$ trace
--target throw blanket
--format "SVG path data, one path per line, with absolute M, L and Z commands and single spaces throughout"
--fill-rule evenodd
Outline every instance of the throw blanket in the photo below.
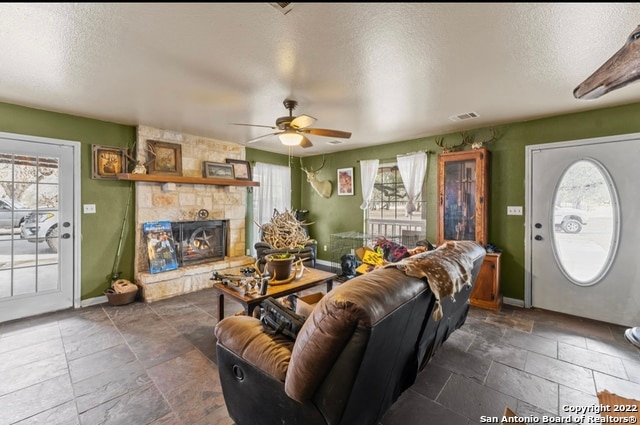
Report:
M 426 277 L 430 288 L 436 299 L 436 308 L 433 314 L 433 320 L 439 320 L 443 315 L 441 301 L 442 297 L 449 296 L 455 301 L 455 294 L 461 290 L 465 285 L 471 285 L 471 274 L 473 266 L 472 259 L 459 248 L 454 240 L 443 244 L 436 249 L 415 255 L 404 259 L 398 262 L 385 265 L 384 267 L 395 266 L 409 276 L 421 278 Z

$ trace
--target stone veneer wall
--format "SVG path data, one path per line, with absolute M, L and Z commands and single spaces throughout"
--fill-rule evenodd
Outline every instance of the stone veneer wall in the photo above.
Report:
M 210 280 L 213 271 L 241 267 L 256 261 L 251 257 L 245 256 L 245 241 L 246 187 L 205 185 L 197 184 L 168 184 L 141 182 L 135 182 L 136 187 L 135 194 L 136 256 L 134 266 L 136 283 L 141 286 L 144 301 L 151 302 L 213 286 Z M 164 221 L 189 221 L 197 219 L 197 212 L 203 208 L 209 211 L 209 219 L 227 219 L 229 223 L 228 232 L 229 238 L 228 257 L 221 261 L 182 267 L 177 270 L 154 274 L 149 273 L 147 251 L 142 236 L 142 226 L 144 222 Z M 181 145 L 183 176 L 202 177 L 202 162 L 207 161 L 224 163 L 227 158 L 245 160 L 245 150 L 242 145 L 143 126 L 137 128 L 137 158 L 146 158 L 145 149 L 148 139 Z

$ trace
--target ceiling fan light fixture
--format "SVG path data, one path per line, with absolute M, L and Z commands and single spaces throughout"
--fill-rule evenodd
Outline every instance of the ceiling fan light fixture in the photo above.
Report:
M 285 131 L 278 136 L 283 145 L 290 146 L 299 146 L 303 139 L 303 135 L 297 133 L 292 131 Z

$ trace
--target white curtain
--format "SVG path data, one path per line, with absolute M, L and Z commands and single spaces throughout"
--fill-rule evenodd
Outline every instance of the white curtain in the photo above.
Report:
M 291 208 L 291 171 L 289 167 L 257 162 L 253 171 L 253 179 L 261 184 L 253 189 L 253 217 L 255 223 L 262 224 L 269 222 L 273 216 L 274 208 L 281 212 Z M 256 224 L 252 224 L 250 234 L 252 255 L 255 255 L 254 248 L 255 243 L 259 241 L 260 237 L 259 229 Z
M 379 165 L 379 159 L 373 160 L 360 160 L 361 176 L 361 185 L 363 200 L 363 202 L 360 207 L 361 209 L 366 210 L 369 208 L 374 187 L 374 185 Z
M 426 173 L 427 165 L 427 156 L 425 152 L 418 152 L 416 153 L 401 156 L 397 156 L 397 161 L 400 174 L 407 193 L 408 201 L 406 207 L 406 213 L 409 217 L 416 209 L 414 202 L 420 194 Z

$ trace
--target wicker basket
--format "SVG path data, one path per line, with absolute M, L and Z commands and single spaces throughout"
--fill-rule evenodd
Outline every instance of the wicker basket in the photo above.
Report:
M 110 305 L 117 306 L 129 304 L 135 301 L 138 291 L 139 290 L 122 293 L 114 293 L 113 289 L 109 289 L 104 292 L 108 299 L 108 302 Z

